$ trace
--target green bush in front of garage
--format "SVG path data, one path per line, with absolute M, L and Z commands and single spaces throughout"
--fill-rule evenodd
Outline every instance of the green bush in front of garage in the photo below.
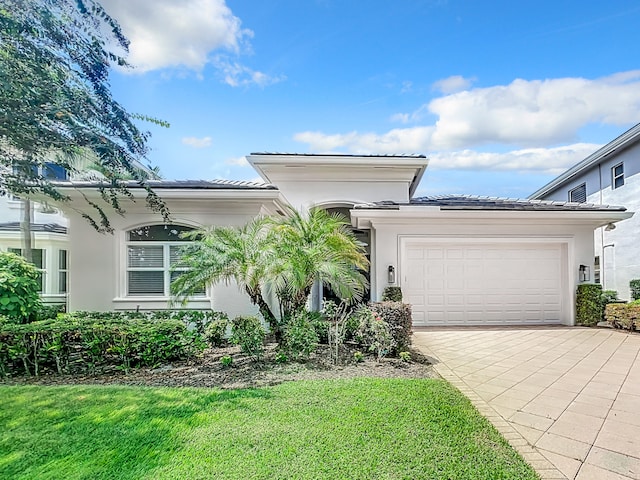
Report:
M 411 305 L 400 302 L 384 301 L 382 302 L 374 302 L 370 304 L 371 309 L 375 311 L 386 322 L 390 325 L 393 338 L 395 342 L 395 349 L 394 354 L 404 351 L 411 345 L 412 325 Z
M 581 284 L 577 286 L 576 307 L 576 323 L 585 326 L 594 326 L 603 319 L 602 286 L 599 284 Z

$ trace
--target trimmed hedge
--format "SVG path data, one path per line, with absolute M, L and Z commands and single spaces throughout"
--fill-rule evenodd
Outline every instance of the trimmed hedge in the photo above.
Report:
M 576 309 L 576 323 L 588 326 L 593 326 L 602 320 L 603 315 L 602 292 L 602 286 L 599 284 L 581 284 L 577 286 Z
M 383 290 L 382 297 L 383 302 L 389 301 L 396 302 L 402 302 L 403 298 L 402 297 L 402 292 L 401 287 L 395 286 L 388 286 Z
M 382 319 L 390 325 L 395 344 L 395 353 L 406 350 L 411 345 L 412 326 L 411 305 L 400 302 L 392 302 L 371 302 L 370 307 L 382 317 Z
M 640 279 L 634 279 L 630 281 L 630 289 L 632 300 L 639 300 L 640 298 Z
M 640 330 L 640 301 L 627 304 L 616 304 L 614 303 L 606 305 L 605 310 L 605 317 L 607 322 L 616 328 L 621 328 L 629 330 Z
M 205 344 L 200 335 L 193 331 L 189 331 L 182 321 L 166 319 L 157 320 L 139 319 L 109 319 L 61 315 L 56 319 L 33 322 L 29 324 L 0 324 L 0 372 L 3 376 L 24 374 L 37 376 L 43 373 L 94 373 L 115 369 L 127 370 L 133 367 L 154 366 L 180 359 L 193 357 L 204 349 Z

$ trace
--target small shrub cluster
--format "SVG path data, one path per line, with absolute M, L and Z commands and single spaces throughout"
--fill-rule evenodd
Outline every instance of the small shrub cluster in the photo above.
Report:
M 201 336 L 190 330 L 180 321 L 168 319 L 158 320 L 139 319 L 131 320 L 79 317 L 71 315 L 61 315 L 55 319 L 34 322 L 27 324 L 3 324 L 0 328 L 0 372 L 3 376 L 24 374 L 37 376 L 43 373 L 94 373 L 112 368 L 127 370 L 133 367 L 152 366 L 194 356 L 205 348 Z
M 402 292 L 400 287 L 394 286 L 390 286 L 383 289 L 382 300 L 384 302 L 390 301 L 393 302 L 402 302 Z
M 400 302 L 382 302 L 372 303 L 371 306 L 390 326 L 395 343 L 394 354 L 407 349 L 411 345 L 412 325 L 412 320 L 411 305 Z
M 214 347 L 222 347 L 226 345 L 228 336 L 227 332 L 230 322 L 228 316 L 223 312 L 213 312 L 208 323 L 204 329 L 204 337 L 208 344 Z
M 630 281 L 630 288 L 631 296 L 632 300 L 640 300 L 640 279 L 634 279 Z
M 354 335 L 355 340 L 361 345 L 365 347 L 371 352 L 375 353 L 378 360 L 386 356 L 390 355 L 396 346 L 392 332 L 392 328 L 377 312 L 366 306 L 361 306 L 354 311 L 353 315 L 358 321 L 358 327 Z
M 241 351 L 254 359 L 258 360 L 262 357 L 264 349 L 264 342 L 266 333 L 259 319 L 253 316 L 238 316 L 231 321 L 231 342 L 236 345 L 240 345 Z
M 627 304 L 613 303 L 606 305 L 605 310 L 605 317 L 607 322 L 616 328 L 621 328 L 629 330 L 640 330 L 640 301 L 635 301 Z
M 601 296 L 601 302 L 603 306 L 603 307 L 608 304 L 610 303 L 614 303 L 619 301 L 618 296 L 618 292 L 615 290 L 603 290 Z
M 41 306 L 38 281 L 40 273 L 36 267 L 20 256 L 9 252 L 0 252 L 0 315 L 15 323 L 26 323 L 36 320 L 37 313 Z
M 594 326 L 603 318 L 602 287 L 598 284 L 581 284 L 577 286 L 576 309 L 576 323 L 588 326 Z
M 300 311 L 291 318 L 285 327 L 283 338 L 283 349 L 293 360 L 307 360 L 316 349 L 319 342 L 318 334 L 314 325 L 313 318 L 317 316 L 310 312 Z

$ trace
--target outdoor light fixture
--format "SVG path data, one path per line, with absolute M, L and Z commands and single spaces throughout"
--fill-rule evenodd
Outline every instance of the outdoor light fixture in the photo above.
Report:
M 396 278 L 395 272 L 395 268 L 393 265 L 389 265 L 388 268 L 388 283 L 391 284 L 395 284 Z
M 579 280 L 582 284 L 582 282 L 586 282 L 590 280 L 590 267 L 585 265 L 580 265 L 579 268 Z

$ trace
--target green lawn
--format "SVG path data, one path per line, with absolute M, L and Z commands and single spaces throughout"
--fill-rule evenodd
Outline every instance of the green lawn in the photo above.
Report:
M 195 389 L 82 386 L 54 387 L 32 386 L 0 386 L 0 478 L 5 479 L 260 479 L 537 479 L 536 474 L 454 388 L 439 380 L 358 379 L 340 381 L 292 382 L 269 388 L 226 391 Z

